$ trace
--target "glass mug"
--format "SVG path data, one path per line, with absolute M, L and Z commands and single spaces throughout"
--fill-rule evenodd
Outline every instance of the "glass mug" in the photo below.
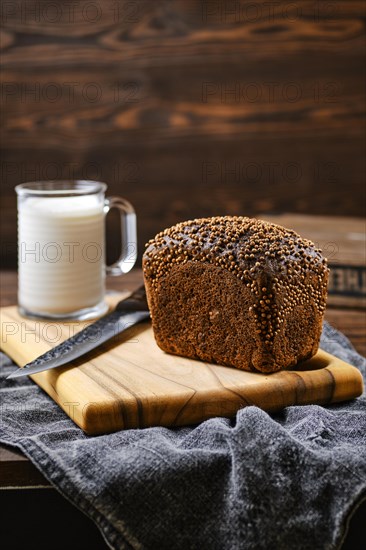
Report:
M 105 274 L 121 275 L 130 271 L 136 262 L 137 252 L 136 215 L 132 205 L 124 199 L 117 197 L 105 198 L 106 184 L 97 181 L 49 181 L 20 184 L 15 188 L 18 196 L 18 306 L 21 314 L 30 317 L 65 320 L 86 320 L 102 315 L 108 308 L 105 302 Z M 120 257 L 112 266 L 105 266 L 105 216 L 112 207 L 120 210 L 122 234 L 122 249 Z

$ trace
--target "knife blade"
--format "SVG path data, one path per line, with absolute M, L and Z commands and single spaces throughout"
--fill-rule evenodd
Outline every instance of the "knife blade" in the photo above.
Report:
M 9 375 L 6 379 L 16 378 L 37 373 L 64 365 L 80 357 L 104 343 L 134 325 L 144 320 L 148 319 L 150 315 L 146 298 L 145 287 L 141 286 L 127 298 L 118 303 L 115 310 L 101 318 L 65 341 Z

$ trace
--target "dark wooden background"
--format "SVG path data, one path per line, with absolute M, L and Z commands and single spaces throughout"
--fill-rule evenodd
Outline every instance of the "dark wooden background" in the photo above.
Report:
M 336 1 L 260 2 L 233 0 L 128 0 L 70 1 L 22 0 L 2 3 L 2 126 L 1 186 L 2 266 L 16 266 L 16 201 L 13 187 L 20 182 L 42 179 L 89 178 L 108 182 L 110 194 L 122 194 L 134 204 L 139 218 L 140 252 L 146 240 L 163 228 L 184 219 L 204 215 L 290 212 L 359 216 L 365 215 L 364 25 L 365 9 L 364 1 Z M 112 215 L 108 225 L 114 239 L 108 250 L 110 258 L 116 253 L 118 226 Z

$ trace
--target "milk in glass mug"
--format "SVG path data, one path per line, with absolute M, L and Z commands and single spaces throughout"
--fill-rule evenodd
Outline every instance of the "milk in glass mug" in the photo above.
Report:
M 93 181 L 47 181 L 21 184 L 16 187 L 18 198 L 18 266 L 19 271 L 18 302 L 20 313 L 29 317 L 65 320 L 84 320 L 100 316 L 108 310 L 105 301 L 105 274 L 121 275 L 130 271 L 136 262 L 137 252 L 136 215 L 132 205 L 124 199 L 117 197 L 105 198 L 106 184 Z M 120 257 L 117 262 L 110 266 L 105 265 L 105 216 L 112 207 L 120 210 L 122 234 L 122 249 Z

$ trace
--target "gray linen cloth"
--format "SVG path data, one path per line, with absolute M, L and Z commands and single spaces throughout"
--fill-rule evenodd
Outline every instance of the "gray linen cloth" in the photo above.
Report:
M 4 377 L 14 368 L 4 355 L 1 371 L 1 418 L 0 441 L 20 448 L 58 490 L 97 524 L 109 546 L 116 549 L 223 550 L 250 549 L 338 549 L 345 535 L 347 519 L 352 511 L 366 496 L 366 395 L 347 403 L 329 406 L 292 406 L 273 416 L 253 406 L 239 410 L 235 419 L 214 418 L 195 426 L 175 429 L 157 428 L 123 431 L 108 435 L 92 437 L 86 436 L 41 389 L 27 378 L 5 382 Z M 357 353 L 344 336 L 325 323 L 322 338 L 322 348 L 358 367 L 366 379 L 366 360 Z

